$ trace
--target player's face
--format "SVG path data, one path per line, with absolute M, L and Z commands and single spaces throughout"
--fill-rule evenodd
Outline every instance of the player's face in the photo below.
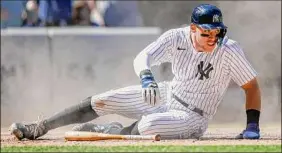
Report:
M 195 35 L 196 45 L 197 43 L 198 48 L 206 52 L 211 52 L 216 46 L 217 40 L 218 42 L 218 38 L 217 36 L 220 32 L 220 30 L 218 29 L 204 29 L 200 27 L 195 25 L 194 31 Z

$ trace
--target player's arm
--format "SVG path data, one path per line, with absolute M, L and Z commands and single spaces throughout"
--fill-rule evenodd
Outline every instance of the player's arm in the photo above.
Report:
M 135 58 L 133 63 L 135 72 L 138 77 L 140 77 L 140 75 L 141 71 L 146 70 L 151 70 L 151 66 L 158 65 L 165 62 L 170 62 L 171 59 L 172 49 L 174 46 L 175 40 L 174 42 L 175 33 L 173 29 L 168 31 L 163 34 L 157 39 L 153 42 L 144 48 Z
M 245 105 L 247 117 L 247 124 L 250 123 L 254 123 L 259 124 L 260 111 L 261 107 L 261 95 L 259 86 L 258 82 L 256 78 L 253 79 L 247 83 L 241 86 L 244 90 L 245 92 L 246 101 Z
M 158 104 L 160 98 L 160 94 L 158 88 L 158 86 L 151 71 L 151 66 L 160 64 L 164 62 L 169 62 L 171 58 L 171 52 L 173 45 L 173 30 L 169 30 L 162 35 L 155 41 L 150 44 L 137 55 L 133 63 L 135 72 L 140 79 L 141 79 L 142 89 L 142 95 L 144 99 L 144 101 L 154 106 L 154 105 Z
M 241 86 L 245 92 L 245 96 L 246 100 L 245 106 L 247 118 L 247 124 L 246 128 L 243 132 L 236 136 L 237 139 L 259 139 L 260 137 L 259 120 L 260 116 L 261 102 L 261 95 L 260 90 L 257 79 L 255 78 Z
M 246 101 L 245 105 L 247 117 L 247 124 L 245 130 L 236 137 L 236 138 L 241 139 L 256 139 L 260 138 L 259 121 L 261 102 L 261 98 L 259 86 L 256 77 L 257 79 L 257 73 L 254 69 L 250 63 L 246 58 L 242 49 L 238 44 L 237 42 L 230 42 L 232 43 L 226 46 L 227 60 L 229 64 L 230 73 L 232 80 L 233 80 L 240 86 L 244 89 L 246 96 Z

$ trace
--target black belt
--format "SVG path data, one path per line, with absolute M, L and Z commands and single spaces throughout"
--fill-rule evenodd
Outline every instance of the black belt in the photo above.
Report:
M 202 116 L 203 116 L 203 110 L 199 109 L 200 108 L 195 107 L 192 109 L 189 108 L 189 104 L 186 103 L 178 97 L 176 95 L 172 94 L 173 98 L 174 98 L 184 106 L 189 109 L 197 113 Z

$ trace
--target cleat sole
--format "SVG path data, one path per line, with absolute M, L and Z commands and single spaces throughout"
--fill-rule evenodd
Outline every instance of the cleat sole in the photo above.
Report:
M 12 133 L 18 140 L 22 140 L 23 138 L 23 133 L 18 129 L 14 129 L 12 132 Z

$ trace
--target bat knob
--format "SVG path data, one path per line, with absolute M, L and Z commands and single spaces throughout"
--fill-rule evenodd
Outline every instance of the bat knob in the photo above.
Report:
M 160 141 L 161 139 L 160 133 L 159 135 L 158 133 L 155 137 L 155 141 Z

